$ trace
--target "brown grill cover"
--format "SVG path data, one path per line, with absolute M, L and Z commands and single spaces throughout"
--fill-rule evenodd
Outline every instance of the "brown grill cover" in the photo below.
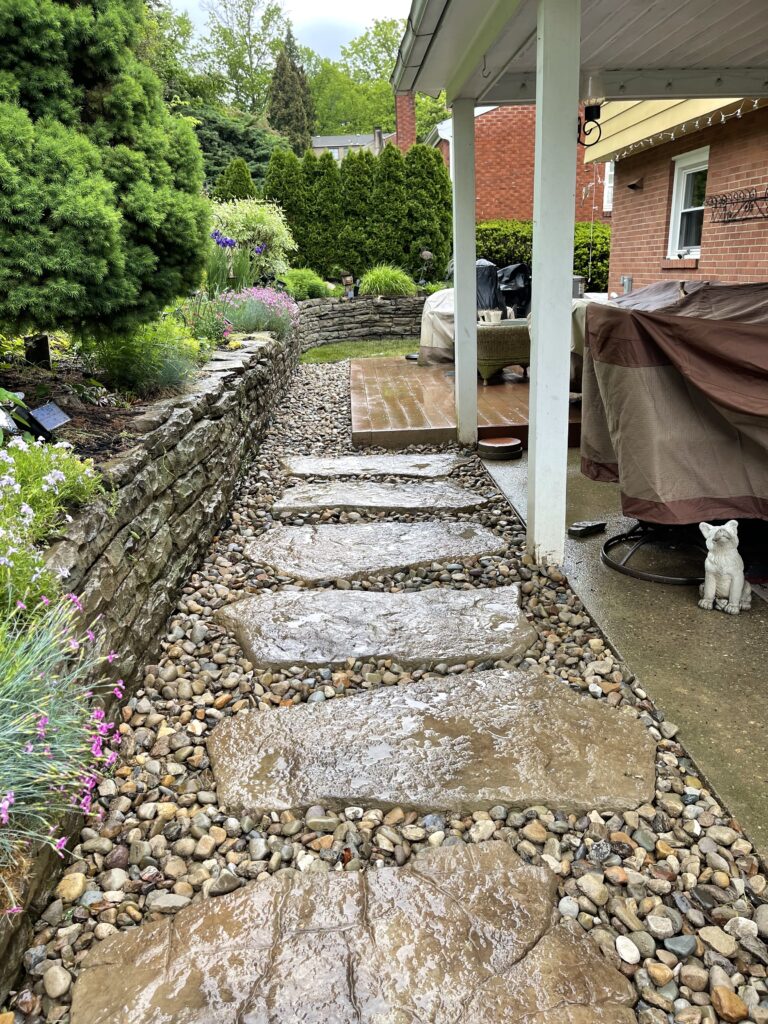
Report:
M 768 284 L 733 286 L 699 283 L 685 296 L 670 299 L 669 286 L 664 284 L 665 295 L 646 296 L 646 305 L 656 300 L 664 308 L 653 311 L 642 309 L 643 293 L 636 293 L 634 304 L 590 304 L 587 315 L 582 417 L 582 473 L 595 480 L 619 481 L 624 515 L 655 523 L 683 524 L 718 518 L 768 518 Z

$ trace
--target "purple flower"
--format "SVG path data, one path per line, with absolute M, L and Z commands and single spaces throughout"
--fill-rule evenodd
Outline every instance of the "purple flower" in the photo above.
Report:
M 223 235 L 219 229 L 215 229 L 210 236 L 219 247 L 224 248 L 235 248 L 237 244 L 235 240 Z
M 15 802 L 15 793 L 10 789 L 1 800 L 0 798 L 0 823 L 7 825 L 9 821 L 11 808 Z

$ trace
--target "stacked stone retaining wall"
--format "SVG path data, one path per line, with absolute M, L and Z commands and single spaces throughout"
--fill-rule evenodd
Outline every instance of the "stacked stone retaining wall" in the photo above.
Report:
M 321 345 L 346 340 L 374 340 L 419 337 L 425 296 L 388 298 L 367 296 L 360 296 L 351 300 L 344 298 L 311 299 L 300 303 L 300 335 L 302 352 Z
M 148 406 L 146 412 L 132 422 L 132 428 L 145 434 L 134 447 L 100 467 L 112 492 L 107 500 L 96 501 L 77 515 L 47 553 L 48 566 L 66 573 L 64 586 L 82 598 L 85 620 L 92 622 L 100 615 L 99 626 L 104 632 L 104 649 L 119 652 L 112 671 L 130 684 L 154 647 L 184 581 L 202 557 L 224 517 L 243 465 L 262 435 L 298 361 L 299 335 L 280 342 L 264 334 L 245 339 L 241 350 L 216 353 L 203 374 L 184 395 Z M 0 918 L 0 1006 L 13 982 L 31 934 L 32 910 L 44 907 L 60 862 L 46 849 L 32 857 L 21 901 L 26 911 Z

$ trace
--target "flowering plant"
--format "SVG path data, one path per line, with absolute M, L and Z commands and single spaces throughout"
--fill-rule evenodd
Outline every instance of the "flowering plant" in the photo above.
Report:
M 265 287 L 253 287 L 236 292 L 226 292 L 216 297 L 216 303 L 231 327 L 232 331 L 250 333 L 256 331 L 268 331 L 282 338 L 298 327 L 299 309 L 296 303 L 286 293 Z
M 113 651 L 104 657 L 99 655 L 94 631 L 77 629 L 79 601 L 73 594 L 54 602 L 45 596 L 33 610 L 22 606 L 0 622 L 0 869 L 11 867 L 25 854 L 30 842 L 43 842 L 63 857 L 67 839 L 56 834 L 62 818 L 72 809 L 90 813 L 93 793 L 103 773 L 117 759 L 115 725 L 106 721 L 104 710 L 93 705 L 93 692 L 83 685 L 107 661 L 115 660 Z M 8 882 L 3 882 L 0 898 L 6 912 L 15 899 Z M 122 684 L 115 689 L 122 697 Z

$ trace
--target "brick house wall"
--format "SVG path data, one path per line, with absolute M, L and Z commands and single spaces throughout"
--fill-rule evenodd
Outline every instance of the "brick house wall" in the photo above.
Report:
M 499 219 L 531 220 L 533 215 L 533 188 L 535 129 L 535 105 L 500 106 L 475 118 L 476 176 L 476 221 Z M 603 166 L 584 164 L 584 149 L 575 143 L 576 124 L 574 119 L 574 157 L 577 171 L 575 217 L 577 221 L 595 220 L 609 222 L 611 215 L 603 211 Z M 450 161 L 450 144 L 442 138 L 437 145 L 447 165 Z
M 707 196 L 753 186 L 764 192 L 768 183 L 768 107 L 684 136 L 617 161 L 615 171 L 609 289 L 621 293 L 620 276 L 632 275 L 634 290 L 660 280 L 716 280 L 729 283 L 746 283 L 768 280 L 768 220 L 735 221 L 727 224 L 712 223 L 709 208 L 704 211 L 700 259 L 668 260 L 667 256 L 674 173 L 673 157 L 708 145 L 710 149 L 706 191 Z M 634 192 L 626 186 L 642 178 L 642 189 Z
M 416 142 L 417 138 L 416 128 L 415 99 L 413 93 L 395 95 L 396 130 L 394 141 L 396 146 L 405 154 Z

